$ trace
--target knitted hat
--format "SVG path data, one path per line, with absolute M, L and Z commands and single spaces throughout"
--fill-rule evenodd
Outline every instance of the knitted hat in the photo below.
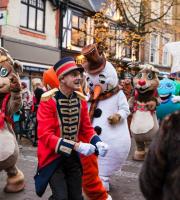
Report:
M 74 58 L 70 57 L 67 57 L 63 58 L 55 64 L 53 68 L 54 68 L 54 72 L 55 71 L 58 78 L 58 79 L 62 78 L 65 74 L 69 73 L 70 71 L 77 70 L 81 72 L 85 71 L 84 70 L 82 67 L 78 67 L 75 62 Z
M 93 74 L 97 74 L 104 69 L 106 62 L 105 58 L 103 56 L 99 55 L 99 52 L 98 52 L 96 44 L 91 44 L 89 45 L 88 45 L 83 48 L 81 53 L 86 57 L 87 61 L 88 62 L 85 62 L 83 66 L 87 71 L 88 73 Z

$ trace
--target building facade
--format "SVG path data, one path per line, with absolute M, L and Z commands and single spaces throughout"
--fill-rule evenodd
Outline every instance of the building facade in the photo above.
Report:
M 95 1 L 97 0 L 4 0 L 0 2 L 0 45 L 8 50 L 14 59 L 20 60 L 23 64 L 24 68 L 24 72 L 21 78 L 31 83 L 31 79 L 34 77 L 41 77 L 43 72 L 61 58 L 67 56 L 72 56 L 76 58 L 80 53 L 83 46 L 90 44 L 94 42 L 94 34 L 95 26 L 93 17 L 102 7 L 102 3 L 106 2 L 103 0 Z M 180 9 L 179 4 L 171 8 L 167 14 L 161 19 L 161 23 L 154 22 L 146 27 L 152 33 L 146 34 L 145 41 L 140 46 L 136 60 L 145 63 L 150 63 L 159 68 L 161 71 L 170 72 L 170 68 L 172 60 L 171 55 L 167 52 L 163 48 L 166 43 L 180 40 L 180 20 L 172 20 L 180 16 Z M 123 37 L 126 38 L 126 26 L 124 26 L 124 22 L 119 23 L 118 19 L 123 18 L 122 14 L 117 12 L 114 4 L 108 6 L 106 15 L 109 20 L 108 24 L 106 24 L 109 28 L 110 37 L 108 41 L 109 47 L 108 47 L 113 56 L 113 58 L 119 61 L 123 58 L 130 62 L 133 58 L 133 48 L 129 45 L 126 46 L 122 43 Z M 152 14 L 153 9 L 159 7 L 159 13 L 163 12 L 160 0 L 153 1 L 149 1 L 148 7 Z
M 0 2 L 0 11 L 3 15 L 4 21 L 1 22 L 0 31 L 0 40 L 1 46 L 5 48 L 9 51 L 11 56 L 15 59 L 21 61 L 24 67 L 24 71 L 20 78 L 24 79 L 27 82 L 31 83 L 31 79 L 35 77 L 42 77 L 42 72 L 51 66 L 60 59 L 61 55 L 58 41 L 59 37 L 58 28 L 59 24 L 57 24 L 58 11 L 54 5 L 50 1 L 36 0 L 4 0 Z
M 180 9 L 179 0 L 175 1 L 174 2 L 174 6 L 173 6 L 169 8 L 167 14 L 162 17 L 161 19 L 150 24 L 145 27 L 152 33 L 150 33 L 146 35 L 144 44 L 141 46 L 140 53 L 140 61 L 144 62 L 149 63 L 155 66 L 162 72 L 171 72 L 172 59 L 172 55 L 164 48 L 167 43 L 172 42 L 179 41 L 180 39 L 180 20 L 179 22 L 178 17 L 180 14 Z M 157 17 L 161 15 L 166 12 L 168 3 L 167 5 L 164 5 L 165 1 L 159 1 L 161 0 L 157 1 L 152 1 L 149 5 L 151 11 L 151 15 L 152 19 L 155 12 Z

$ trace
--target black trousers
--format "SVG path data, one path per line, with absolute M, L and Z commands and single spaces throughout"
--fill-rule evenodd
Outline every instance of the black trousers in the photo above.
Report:
M 79 155 L 76 153 L 78 152 L 73 151 L 71 155 L 69 157 L 65 156 L 62 156 L 62 160 L 59 167 L 57 169 L 51 178 L 49 182 L 51 190 L 52 190 L 52 199 L 55 200 L 83 200 L 82 191 L 82 167 L 80 162 Z

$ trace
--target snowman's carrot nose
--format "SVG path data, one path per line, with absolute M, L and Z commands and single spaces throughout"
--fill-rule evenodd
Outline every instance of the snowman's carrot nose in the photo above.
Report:
M 94 89 L 93 100 L 96 100 L 99 96 L 101 94 L 102 88 L 100 85 L 95 85 Z

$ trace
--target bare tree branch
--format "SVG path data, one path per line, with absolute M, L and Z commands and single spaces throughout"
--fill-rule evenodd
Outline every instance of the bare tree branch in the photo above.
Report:
M 163 14 L 156 18 L 150 20 L 144 23 L 143 26 L 148 25 L 146 24 L 150 24 L 157 21 L 161 19 L 166 15 L 167 15 L 167 14 L 174 4 L 174 0 L 172 0 L 171 4 L 169 5 L 167 9 Z

